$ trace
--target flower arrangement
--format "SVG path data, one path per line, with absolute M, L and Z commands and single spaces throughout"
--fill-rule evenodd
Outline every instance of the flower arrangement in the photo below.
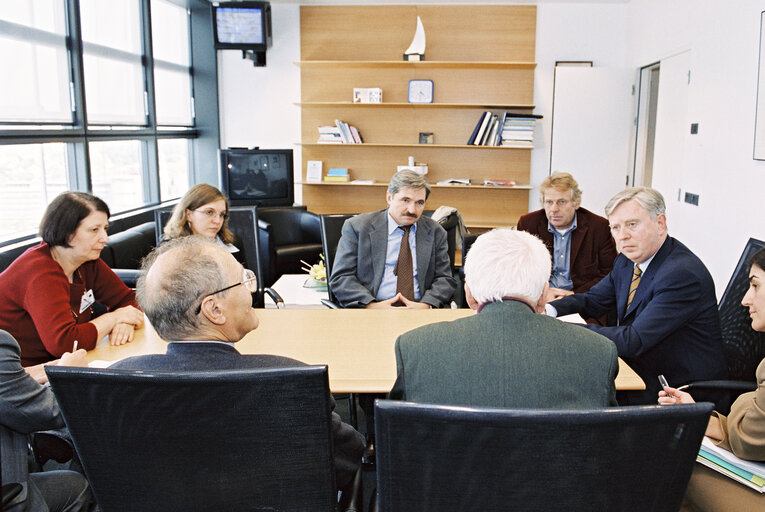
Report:
M 303 286 L 311 286 L 315 287 L 326 286 L 327 280 L 325 263 L 323 254 L 320 254 L 320 259 L 318 263 L 311 265 L 304 261 L 300 260 L 303 265 L 303 270 L 307 272 L 309 276 L 314 282 Z

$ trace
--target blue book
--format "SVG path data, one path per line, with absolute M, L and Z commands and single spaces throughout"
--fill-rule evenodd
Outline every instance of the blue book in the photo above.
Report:
M 327 173 L 327 176 L 347 176 L 348 174 L 348 169 L 346 168 L 330 168 Z

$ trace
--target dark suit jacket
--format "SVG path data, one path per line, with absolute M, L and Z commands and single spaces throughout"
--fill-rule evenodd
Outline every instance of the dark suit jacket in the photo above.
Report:
M 613 267 L 614 261 L 617 255 L 615 244 L 611 235 L 608 220 L 580 207 L 577 211 L 577 228 L 571 233 L 570 270 L 574 293 L 582 293 L 587 291 L 609 273 Z M 517 229 L 528 232 L 537 236 L 544 242 L 552 255 L 554 247 L 554 235 L 548 231 L 548 220 L 543 208 L 523 216 L 518 220 Z
M 57 402 L 50 388 L 38 384 L 21 366 L 19 345 L 7 331 L 0 330 L 0 448 L 2 455 L 2 482 L 6 484 L 14 482 L 22 484 L 22 493 L 13 501 L 14 505 L 26 502 L 26 507 L 31 510 L 41 510 L 45 505 L 42 497 L 36 489 L 28 485 L 28 434 L 38 431 L 61 428 L 64 426 Z M 6 510 L 16 510 L 16 508 L 7 508 Z
M 586 330 L 534 312 L 527 304 L 513 299 L 486 304 L 475 316 L 423 326 L 400 336 L 395 345 L 398 377 L 389 397 L 396 399 L 449 405 L 528 408 L 598 408 L 616 404 L 614 379 L 618 371 L 616 348 L 609 340 Z
M 166 354 L 130 357 L 112 364 L 110 368 L 120 369 L 192 371 L 264 368 L 281 368 L 307 366 L 302 362 L 289 358 L 273 355 L 242 355 L 232 345 L 216 342 L 194 342 L 190 343 L 170 342 Z M 364 444 L 363 437 L 350 426 L 342 422 L 338 414 L 334 412 L 335 402 L 330 396 L 332 409 L 333 455 L 337 485 L 340 489 L 351 480 L 359 467 Z
M 714 284 L 711 276 L 702 262 L 684 245 L 672 237 L 667 237 L 642 276 L 629 311 L 625 311 L 630 282 L 632 278 L 634 263 L 623 255 L 619 255 L 611 272 L 588 292 L 565 297 L 551 303 L 560 316 L 575 313 L 590 316 L 601 316 L 615 309 L 619 325 L 606 327 L 588 324 L 586 327 L 609 338 L 616 344 L 619 354 L 645 381 L 648 395 L 655 403 L 659 389 L 657 375 L 664 374 L 671 386 L 676 387 L 692 381 L 723 379 L 727 377 Z
M 374 301 L 384 274 L 388 235 L 387 209 L 358 215 L 346 221 L 342 229 L 342 234 L 331 271 L 330 284 L 333 293 L 343 307 L 362 307 Z M 415 238 L 416 248 L 417 276 L 421 297 L 420 301 L 435 307 L 439 307 L 450 302 L 456 287 L 456 282 L 452 275 L 445 231 L 438 223 L 424 216 L 418 220 Z

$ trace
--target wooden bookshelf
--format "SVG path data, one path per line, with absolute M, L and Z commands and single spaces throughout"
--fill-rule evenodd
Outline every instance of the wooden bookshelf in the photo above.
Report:
M 325 171 L 332 167 L 349 168 L 352 179 L 376 180 L 374 184 L 302 182 L 303 201 L 312 212 L 323 213 L 353 213 L 385 208 L 384 188 L 398 165 L 405 165 L 409 156 L 429 165 L 428 177 L 432 187 L 428 208 L 446 205 L 458 208 L 469 227 L 487 228 L 512 225 L 528 210 L 530 146 L 470 146 L 466 144 L 483 111 L 529 113 L 533 112 L 534 60 L 536 13 L 535 6 L 483 5 L 377 5 L 373 6 L 301 6 L 301 59 L 298 63 L 301 75 L 301 137 L 303 177 L 307 160 L 321 160 Z M 336 118 L 359 128 L 364 144 L 317 144 L 318 126 L 333 125 Z M 425 62 L 404 62 L 401 55 L 411 42 L 418 14 L 422 18 L 427 40 Z M 408 81 L 417 78 L 434 80 L 434 104 L 411 104 L 407 102 Z M 384 104 L 351 103 L 353 87 L 381 87 Z M 449 178 L 471 178 L 471 186 L 436 186 L 435 182 Z M 483 187 L 483 179 L 515 180 L 519 187 Z M 419 144 L 419 132 L 433 132 L 435 144 Z

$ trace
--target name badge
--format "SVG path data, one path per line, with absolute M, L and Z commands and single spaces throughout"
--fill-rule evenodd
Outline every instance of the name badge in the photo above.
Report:
M 81 314 L 92 305 L 95 301 L 94 295 L 92 289 L 88 289 L 82 296 L 81 301 L 79 313 Z

